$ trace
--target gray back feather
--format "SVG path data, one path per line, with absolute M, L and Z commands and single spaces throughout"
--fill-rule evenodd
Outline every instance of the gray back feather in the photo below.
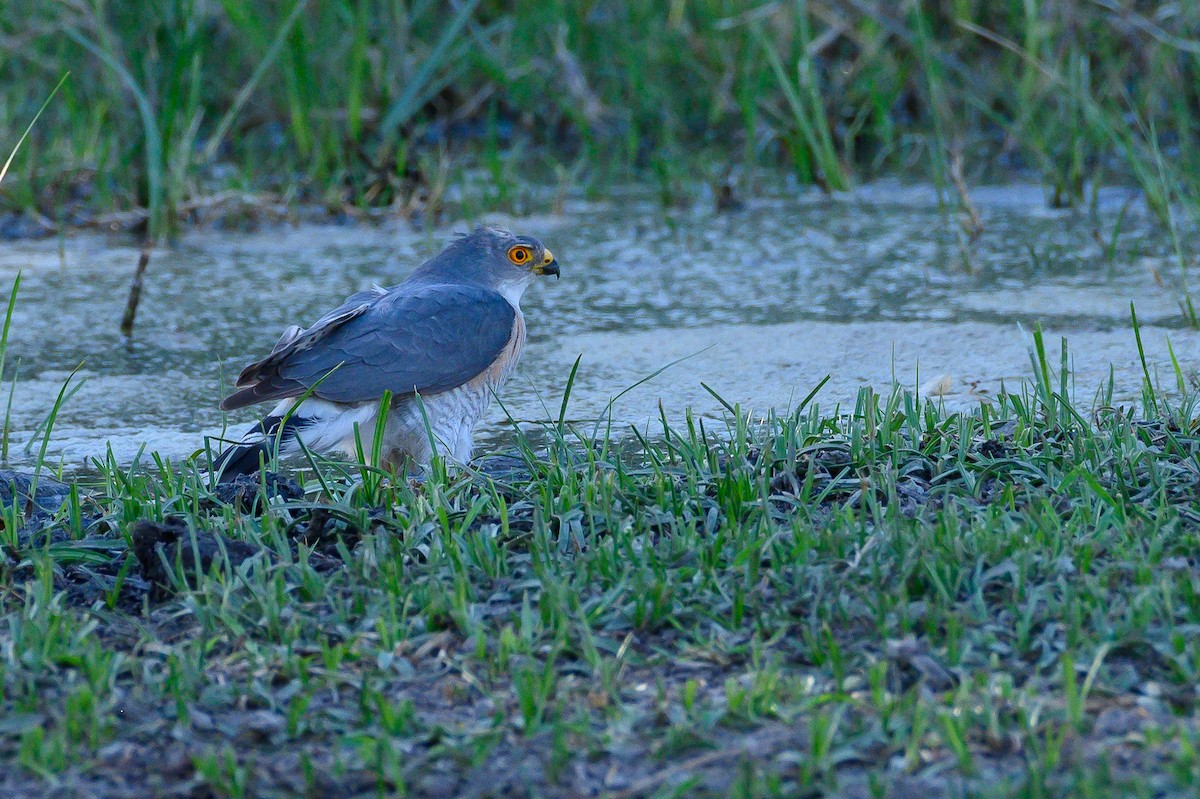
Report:
M 390 290 L 374 289 L 358 293 L 305 330 L 288 329 L 268 357 L 247 367 L 238 378 L 238 390 L 220 403 L 223 409 L 234 409 L 264 401 L 299 396 L 315 386 L 313 395 L 330 401 L 352 403 L 377 399 L 387 390 L 400 397 L 418 392 L 431 394 L 457 387 L 484 372 L 503 351 L 511 338 L 517 313 L 504 297 L 489 288 L 468 284 L 439 284 L 410 280 Z

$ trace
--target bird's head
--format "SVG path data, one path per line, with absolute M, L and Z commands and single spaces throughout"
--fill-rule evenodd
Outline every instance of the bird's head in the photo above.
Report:
M 487 252 L 490 261 L 497 273 L 523 277 L 530 274 L 537 276 L 553 275 L 557 278 L 560 273 L 558 264 L 552 252 L 537 239 L 529 236 L 514 235 L 503 229 L 485 227 L 477 229 L 464 238 L 469 242 L 477 242 L 481 248 Z
M 477 283 L 499 290 L 518 289 L 518 294 L 534 277 L 548 275 L 559 276 L 559 266 L 552 252 L 535 238 L 513 234 L 497 228 L 481 227 L 452 241 L 443 252 L 420 268 L 416 274 L 426 278 Z

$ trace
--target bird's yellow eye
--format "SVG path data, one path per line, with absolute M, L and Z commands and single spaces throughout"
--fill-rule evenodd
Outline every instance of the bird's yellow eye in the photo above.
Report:
M 514 246 L 508 252 L 508 257 L 512 263 L 519 265 L 527 264 L 532 258 L 532 252 L 530 248 L 525 246 Z

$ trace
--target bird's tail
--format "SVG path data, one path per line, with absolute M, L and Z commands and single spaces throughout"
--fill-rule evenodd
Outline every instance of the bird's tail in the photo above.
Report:
M 287 417 L 277 415 L 273 413 L 249 429 L 239 442 L 225 449 L 216 460 L 213 470 L 218 482 L 227 482 L 242 474 L 251 475 L 259 471 L 263 464 L 269 462 L 277 444 L 279 453 L 286 452 L 296 442 L 298 433 L 310 420 L 294 415 Z

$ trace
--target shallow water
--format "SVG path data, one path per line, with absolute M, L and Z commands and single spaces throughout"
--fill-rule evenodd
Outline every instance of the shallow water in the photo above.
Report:
M 613 396 L 673 361 L 683 360 L 621 397 L 611 408 L 617 423 L 643 425 L 663 408 L 674 419 L 687 407 L 718 416 L 721 407 L 701 383 L 748 409 L 785 408 L 798 402 L 827 374 L 833 377 L 816 398 L 823 408 L 851 401 L 860 386 L 923 386 L 953 407 L 974 403 L 1029 375 L 1028 345 L 1018 326 L 1042 322 L 1055 355 L 1060 334 L 1070 340 L 1075 385 L 1088 398 L 1113 366 L 1119 400 L 1135 401 L 1142 376 L 1128 311 L 1135 301 L 1152 367 L 1172 386 L 1167 336 L 1185 367 L 1198 362 L 1200 335 L 1184 326 L 1178 307 L 1178 274 L 1165 237 L 1136 203 L 1124 215 L 1115 259 L 1108 259 L 1095 234 L 1107 241 L 1129 196 L 1125 190 L 1101 191 L 1097 214 L 1048 209 L 1040 187 L 979 188 L 973 195 L 987 228 L 965 259 L 951 217 L 939 210 L 933 190 L 881 182 L 833 199 L 812 191 L 782 191 L 720 216 L 702 204 L 687 212 L 664 212 L 649 192 L 625 191 L 603 203 L 569 202 L 561 215 L 489 220 L 541 237 L 561 259 L 563 278 L 535 283 L 523 303 L 531 336 L 522 365 L 501 396 L 516 419 L 543 420 L 556 415 L 574 358 L 582 356 L 568 416 L 590 420 L 603 414 Z M 192 453 L 227 423 L 237 431 L 255 417 L 251 411 L 224 417 L 215 406 L 242 365 L 267 351 L 287 324 L 309 322 L 353 290 L 398 282 L 418 262 L 436 252 L 458 226 L 417 232 L 399 222 L 384 226 L 277 227 L 254 233 L 194 232 L 153 256 L 134 343 L 123 345 L 116 330 L 137 252 L 126 239 L 91 235 L 0 245 L 0 285 L 6 292 L 19 269 L 23 283 L 13 322 L 7 378 L 17 374 L 11 414 L 13 462 L 29 461 L 42 443 L 35 433 L 73 369 L 78 389 L 61 408 L 47 450 L 73 467 L 112 448 L 119 461 L 131 461 L 141 447 L 174 457 Z M 486 445 L 503 441 L 504 413 L 496 407 L 480 433 Z

